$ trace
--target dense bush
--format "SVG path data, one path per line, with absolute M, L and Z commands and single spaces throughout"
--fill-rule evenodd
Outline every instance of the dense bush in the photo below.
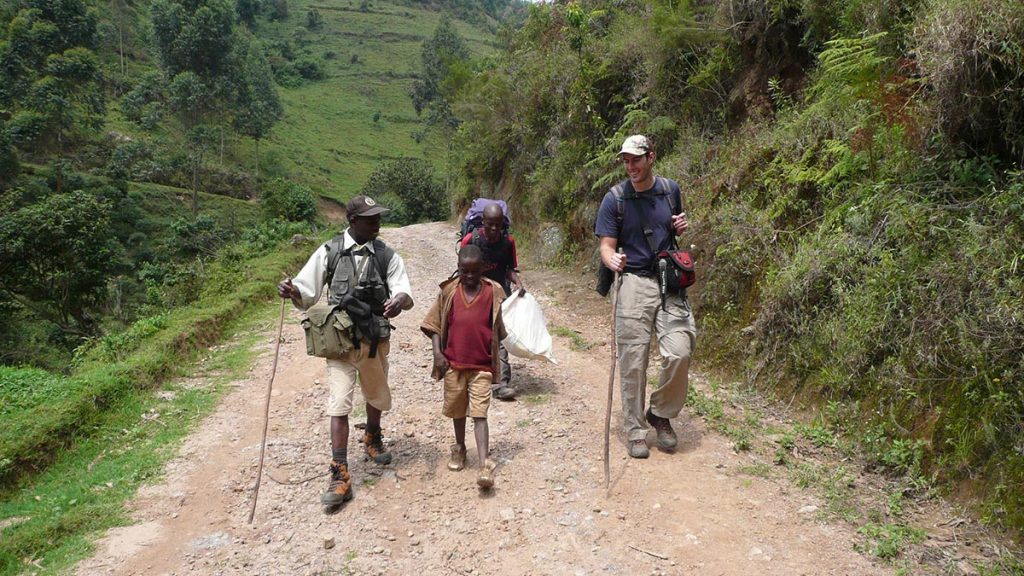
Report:
M 1019 163 L 1024 157 L 1024 3 L 999 0 L 930 0 L 916 30 L 918 62 L 934 95 L 931 101 L 933 114 L 939 127 L 950 137 L 954 146 L 962 144 L 981 153 L 994 154 Z
M 312 222 L 316 215 L 316 199 L 312 191 L 306 186 L 288 180 L 277 178 L 269 182 L 265 185 L 260 198 L 262 212 L 267 219 L 280 219 L 295 222 Z
M 375 170 L 359 192 L 377 199 L 393 210 L 388 217 L 390 221 L 401 224 L 440 220 L 447 218 L 449 213 L 449 205 L 443 185 L 436 181 L 432 164 L 426 160 L 415 158 L 401 158 L 383 164 Z

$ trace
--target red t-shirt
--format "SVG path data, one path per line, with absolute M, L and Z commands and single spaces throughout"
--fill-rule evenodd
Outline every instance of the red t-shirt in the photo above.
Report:
M 493 304 L 493 287 L 487 283 L 481 283 L 480 291 L 471 302 L 467 301 L 461 281 L 453 298 L 447 325 L 447 342 L 444 354 L 453 369 L 460 370 L 476 370 L 493 372 L 491 348 L 493 339 L 493 330 L 491 316 Z

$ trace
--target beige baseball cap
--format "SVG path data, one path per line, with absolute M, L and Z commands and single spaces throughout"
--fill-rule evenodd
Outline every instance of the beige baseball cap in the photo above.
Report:
M 645 155 L 652 150 L 652 146 L 648 138 L 643 135 L 632 135 L 625 139 L 619 154 L 628 154 L 636 156 L 641 156 Z

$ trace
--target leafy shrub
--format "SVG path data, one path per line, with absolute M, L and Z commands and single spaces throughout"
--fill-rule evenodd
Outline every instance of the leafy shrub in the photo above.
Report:
M 443 187 L 435 178 L 433 166 L 426 160 L 415 158 L 401 158 L 383 164 L 375 170 L 359 192 L 380 199 L 391 198 L 393 213 L 388 216 L 393 222 L 404 224 L 445 219 L 449 214 L 449 203 Z
M 264 187 L 260 201 L 263 215 L 269 219 L 281 219 L 294 222 L 312 222 L 316 215 L 316 199 L 313 193 L 307 186 L 285 179 L 278 178 L 272 180 Z
M 305 27 L 310 30 L 317 30 L 321 29 L 324 23 L 323 15 L 315 8 L 307 9 Z
M 201 215 L 194 219 L 180 218 L 171 223 L 172 236 L 167 247 L 169 252 L 181 258 L 191 258 L 199 256 L 213 256 L 221 246 L 227 243 L 228 236 L 213 218 L 205 215 Z
M 162 101 L 165 79 L 159 71 L 151 71 L 142 76 L 136 84 L 121 100 L 121 111 L 128 119 L 141 125 L 145 125 L 144 119 L 152 115 L 153 111 L 150 107 Z
M 157 165 L 154 161 L 154 151 L 152 145 L 143 140 L 130 140 L 121 143 L 112 151 L 111 156 L 104 170 L 109 177 L 118 180 L 149 181 L 158 169 Z
M 313 81 L 318 80 L 326 79 L 326 73 L 320 61 L 311 59 L 303 59 L 294 63 L 294 67 L 299 76 L 304 79 Z

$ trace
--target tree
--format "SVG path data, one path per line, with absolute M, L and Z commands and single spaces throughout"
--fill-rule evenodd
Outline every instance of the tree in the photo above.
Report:
M 193 72 L 182 72 L 174 77 L 168 87 L 168 98 L 170 107 L 180 120 L 185 128 L 189 142 L 189 161 L 192 169 L 191 206 L 193 218 L 198 217 L 199 172 L 204 160 L 205 153 L 211 139 L 211 129 L 203 123 L 212 103 L 211 92 L 206 84 Z
M 53 322 L 67 333 L 82 335 L 92 332 L 94 327 L 87 310 L 102 299 L 107 277 L 117 264 L 117 244 L 111 236 L 109 206 L 104 200 L 80 190 L 69 193 L 53 194 L 36 203 L 13 210 L 4 210 L 0 216 L 0 291 L 40 316 Z
M 236 0 L 235 6 L 235 10 L 238 16 L 239 21 L 245 24 L 249 29 L 253 29 L 256 24 L 256 17 L 261 10 L 262 6 L 260 0 Z
M 234 24 L 235 12 L 228 0 L 156 0 L 152 8 L 152 20 L 164 75 L 170 80 L 168 87 L 169 106 L 185 127 L 189 143 L 189 158 L 192 169 L 192 210 L 194 219 L 198 214 L 199 175 L 207 148 L 212 139 L 213 128 L 208 125 L 220 108 L 224 107 L 230 91 L 230 80 L 236 73 L 233 68 L 238 65 L 233 48 L 235 43 Z
M 259 143 L 269 132 L 273 126 L 283 115 L 283 108 L 278 95 L 271 68 L 262 51 L 247 38 L 240 45 L 244 45 L 239 78 L 236 82 L 237 89 L 234 124 L 238 131 L 253 138 L 255 143 L 255 179 L 259 180 Z
M 171 78 L 183 72 L 191 72 L 206 81 L 222 76 L 229 66 L 231 49 L 234 42 L 233 27 L 235 16 L 233 8 L 226 0 L 156 0 L 152 7 L 152 20 L 161 63 L 167 77 Z
M 449 17 L 445 15 L 441 20 L 432 38 L 423 44 L 421 55 L 422 69 L 420 78 L 415 81 L 410 93 L 412 101 L 418 116 L 427 111 L 427 125 L 439 124 L 454 128 L 458 124 L 451 109 L 450 98 L 451 94 L 446 93 L 447 83 L 453 70 L 465 66 L 469 56 L 469 51 L 464 40 L 458 33 Z
M 67 136 L 81 127 L 95 129 L 100 125 L 105 108 L 105 98 L 99 86 L 101 77 L 97 60 L 92 50 L 97 44 L 97 16 L 80 0 L 47 1 L 43 0 L 30 0 L 19 4 L 6 29 L 6 37 L 0 41 L 0 107 L 6 120 L 4 130 L 8 143 L 31 153 L 38 154 L 54 147 L 60 152 Z

